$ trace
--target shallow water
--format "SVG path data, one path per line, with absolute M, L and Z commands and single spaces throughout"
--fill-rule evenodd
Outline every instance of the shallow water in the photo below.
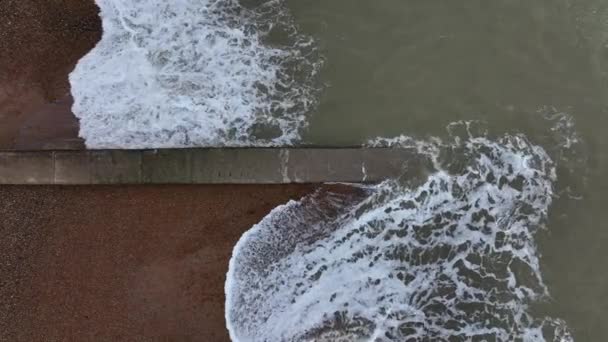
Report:
M 608 232 L 605 200 L 608 196 L 608 138 L 604 130 L 608 127 L 608 3 L 596 0 L 495 1 L 313 0 L 259 1 L 190 1 L 162 2 L 167 9 L 158 9 L 148 0 L 135 1 L 101 0 L 105 40 L 81 63 L 71 78 L 78 115 L 89 147 L 145 147 L 297 144 L 331 146 L 362 145 L 377 137 L 409 136 L 416 141 L 451 140 L 447 126 L 462 119 L 481 128 L 473 135 L 487 138 L 487 147 L 505 137 L 524 135 L 531 145 L 544 150 L 558 177 L 545 186 L 553 191 L 546 223 L 527 240 L 540 263 L 538 269 L 551 299 L 525 301 L 527 315 L 563 319 L 576 341 L 602 341 L 608 334 L 607 318 L 608 310 Z M 155 22 L 167 21 L 166 31 Z M 193 30 L 176 30 L 187 23 Z M 195 20 L 204 11 L 205 22 Z M 408 193 L 395 189 L 398 197 Z M 492 167 L 504 172 L 500 163 Z M 164 51 L 169 44 L 174 54 Z
M 573 119 L 575 132 L 582 138 L 579 147 L 568 156 L 553 152 L 552 159 L 571 158 L 571 161 L 558 161 L 558 189 L 572 188 L 575 194 L 562 193 L 552 204 L 547 231 L 538 235 L 542 273 L 553 299 L 537 308 L 540 312 L 565 319 L 577 341 L 601 341 L 608 335 L 607 319 L 608 313 L 608 232 L 606 202 L 608 195 L 608 114 L 607 110 L 608 92 L 608 3 L 600 1 L 388 1 L 311 1 L 291 0 L 289 5 L 302 31 L 316 38 L 326 61 L 321 80 L 327 85 L 317 112 L 312 115 L 310 129 L 304 138 L 317 144 L 354 144 L 367 138 L 405 134 L 417 136 L 434 135 L 444 136 L 445 125 L 456 120 L 483 120 L 493 132 L 522 132 L 549 151 L 555 149 L 548 130 L 552 123 L 539 119 L 539 114 L 554 112 L 566 113 Z
M 326 204 L 314 198 L 280 207 L 242 237 L 235 249 L 227 279 L 227 314 L 229 330 L 234 340 L 324 341 L 361 339 L 371 341 L 470 341 L 572 341 L 566 323 L 556 318 L 533 315 L 529 305 L 547 300 L 548 294 L 539 264 L 535 236 L 546 227 L 547 211 L 553 199 L 554 165 L 541 147 L 530 144 L 523 135 L 507 135 L 494 141 L 484 136 L 474 136 L 470 124 L 458 123 L 450 126 L 451 141 L 402 139 L 394 140 L 378 140 L 376 144 L 415 149 L 422 158 L 411 158 L 407 163 L 408 174 L 401 179 L 370 187 L 366 198 L 349 206 L 342 202 Z M 339 215 L 321 215 L 316 212 L 337 211 Z M 468 133 L 463 138 L 454 133 L 461 129 Z
M 314 37 L 325 60 L 320 76 L 324 88 L 318 108 L 310 114 L 310 126 L 304 134 L 304 141 L 317 145 L 356 145 L 378 136 L 408 135 L 417 137 L 446 136 L 445 125 L 458 120 L 481 120 L 492 134 L 521 132 L 545 149 L 557 165 L 556 197 L 550 209 L 547 230 L 538 233 L 540 268 L 551 297 L 549 301 L 534 304 L 531 309 L 535 315 L 557 317 L 564 320 L 577 341 L 601 341 L 608 335 L 607 321 L 608 309 L 608 258 L 608 215 L 605 203 L 608 193 L 608 138 L 604 130 L 608 127 L 607 103 L 608 99 L 608 3 L 597 1 L 472 1 L 412 1 L 390 0 L 379 2 L 343 0 L 329 1 L 289 0 L 288 6 L 295 18 L 301 32 Z M 567 138 L 576 140 L 571 146 Z
M 360 0 L 314 1 L 290 0 L 289 5 L 303 32 L 316 38 L 326 61 L 321 78 L 327 87 L 318 110 L 312 114 L 311 127 L 305 139 L 320 144 L 352 144 L 366 138 L 396 134 L 440 134 L 446 124 L 458 120 L 482 119 L 502 129 L 525 129 L 536 111 L 548 106 L 570 113 L 579 121 L 599 119 L 605 106 L 608 12 L 601 1 L 446 1 L 415 1 L 387 0 L 380 3 Z

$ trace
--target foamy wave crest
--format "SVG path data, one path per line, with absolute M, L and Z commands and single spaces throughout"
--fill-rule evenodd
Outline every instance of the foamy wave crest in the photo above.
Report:
M 375 143 L 417 149 L 427 159 L 428 176 L 418 180 L 392 181 L 361 190 L 345 201 L 328 200 L 324 202 L 309 198 L 279 207 L 243 236 L 235 248 L 226 281 L 226 317 L 233 341 L 563 341 L 573 340 L 564 322 L 558 319 L 534 317 L 529 310 L 531 304 L 548 298 L 548 291 L 541 276 L 535 234 L 545 227 L 556 175 L 553 162 L 541 147 L 531 144 L 523 135 L 506 135 L 497 139 L 466 135 L 447 142 L 434 139 L 423 141 L 405 138 Z M 464 124 L 450 127 L 455 131 Z
M 281 0 L 259 2 L 246 8 L 236 0 L 95 0 L 100 8 L 104 31 L 102 41 L 81 60 L 70 77 L 74 99 L 73 111 L 80 120 L 81 134 L 89 148 L 140 148 L 239 145 L 270 145 L 287 144 L 299 138 L 300 132 L 306 125 L 306 114 L 316 103 L 318 90 L 315 85 L 315 77 L 322 61 L 311 38 L 299 35 Z

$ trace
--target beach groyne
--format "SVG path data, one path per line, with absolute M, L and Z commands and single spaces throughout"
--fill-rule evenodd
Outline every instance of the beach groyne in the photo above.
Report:
M 127 184 L 277 184 L 334 182 L 371 183 L 400 176 L 418 158 L 415 151 L 406 149 L 372 148 L 212 148 L 204 149 L 111 150 L 37 151 L 0 151 L 0 184 L 77 185 L 112 184 L 122 185 Z

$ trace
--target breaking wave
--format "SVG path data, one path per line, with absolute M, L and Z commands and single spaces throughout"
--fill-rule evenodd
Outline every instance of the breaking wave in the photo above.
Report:
M 311 38 L 297 33 L 295 25 L 281 0 L 249 1 L 249 6 L 242 5 L 236 0 L 97 0 L 103 23 L 103 37 L 96 47 L 80 61 L 70 77 L 74 102 L 73 111 L 80 120 L 80 133 L 89 148 L 159 148 L 163 147 L 265 145 L 287 144 L 299 138 L 300 132 L 307 124 L 306 113 L 317 103 L 316 75 L 322 61 Z
M 377 139 L 373 145 L 416 149 L 424 161 L 407 167 L 421 170 L 419 176 L 390 181 L 374 186 L 353 188 L 350 194 L 313 195 L 277 208 L 242 237 L 233 252 L 226 283 L 226 320 L 233 341 L 552 341 L 566 342 L 574 340 L 564 322 L 556 318 L 532 316 L 530 305 L 548 298 L 549 294 L 541 275 L 535 235 L 546 226 L 548 211 L 554 195 L 555 165 L 544 149 L 531 143 L 522 135 L 506 135 L 495 138 L 472 134 L 468 122 L 450 126 L 451 137 L 448 141 L 437 139 L 420 140 L 404 137 L 392 140 Z

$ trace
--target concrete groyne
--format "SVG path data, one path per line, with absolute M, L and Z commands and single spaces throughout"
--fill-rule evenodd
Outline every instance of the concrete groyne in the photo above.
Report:
M 404 149 L 370 148 L 212 148 L 204 149 L 111 150 L 37 151 L 0 151 L 0 184 L 46 184 L 69 185 L 109 184 L 276 184 L 337 182 L 370 183 L 401 175 L 408 165 L 417 160 L 415 151 Z

